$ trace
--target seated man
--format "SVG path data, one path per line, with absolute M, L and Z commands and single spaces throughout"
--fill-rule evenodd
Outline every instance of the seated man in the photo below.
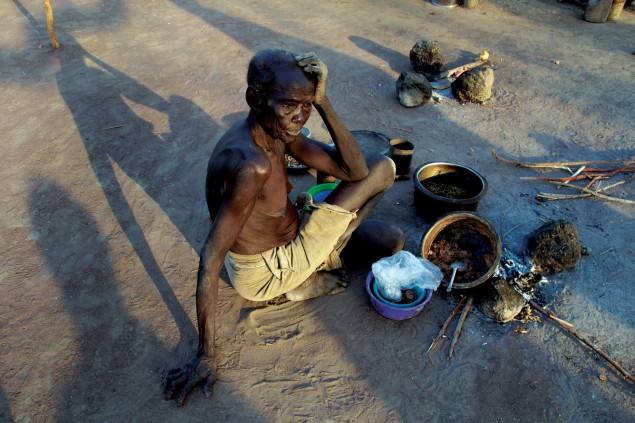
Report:
M 394 181 L 396 167 L 390 159 L 381 155 L 365 158 L 355 140 L 333 109 L 326 94 L 327 68 L 314 53 L 296 55 L 284 50 L 273 49 L 260 52 L 251 60 L 248 70 L 246 100 L 251 110 L 247 118 L 231 127 L 219 141 L 209 162 L 206 184 L 206 197 L 213 224 L 201 252 L 196 295 L 199 342 L 197 354 L 183 367 L 172 371 L 165 377 L 165 391 L 167 400 L 175 396 L 181 406 L 194 384 L 205 381 L 204 391 L 209 395 L 213 381 L 212 351 L 214 339 L 219 274 L 224 263 L 232 285 L 240 295 L 249 300 L 265 301 L 284 294 L 288 300 L 296 301 L 341 292 L 346 284 L 339 255 L 352 236 L 356 246 L 375 247 L 374 251 L 360 251 L 361 254 L 389 255 L 403 249 L 404 234 L 399 227 L 363 221 Z M 287 179 L 285 153 L 302 163 L 341 180 L 337 188 L 320 205 L 308 200 L 310 210 L 301 218 L 288 197 L 292 187 Z M 318 111 L 335 143 L 331 146 L 307 138 L 301 132 L 313 108 Z

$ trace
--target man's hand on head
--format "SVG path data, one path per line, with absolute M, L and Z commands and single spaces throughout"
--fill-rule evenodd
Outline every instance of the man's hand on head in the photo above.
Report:
M 326 97 L 328 70 L 326 66 L 318 57 L 315 53 L 311 52 L 309 53 L 302 53 L 295 56 L 298 65 L 302 67 L 305 72 L 316 75 L 317 81 L 314 104 L 319 105 L 326 99 Z

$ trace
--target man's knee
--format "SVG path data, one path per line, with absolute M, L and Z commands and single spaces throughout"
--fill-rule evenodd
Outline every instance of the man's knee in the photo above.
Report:
M 381 186 L 383 190 L 390 188 L 394 182 L 396 171 L 395 163 L 388 157 L 384 155 L 377 155 L 368 160 L 368 163 L 370 174 Z

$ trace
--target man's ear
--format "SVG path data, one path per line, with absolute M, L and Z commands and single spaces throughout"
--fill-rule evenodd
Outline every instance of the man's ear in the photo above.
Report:
M 261 111 L 263 99 L 259 91 L 254 88 L 254 87 L 249 86 L 246 91 L 246 100 L 250 108 L 251 109 L 257 112 Z

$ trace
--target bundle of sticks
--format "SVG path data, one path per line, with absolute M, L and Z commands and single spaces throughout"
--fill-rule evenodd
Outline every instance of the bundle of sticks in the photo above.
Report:
M 467 298 L 467 302 L 462 312 L 454 332 L 448 355 L 448 359 L 451 359 L 466 318 L 471 309 L 474 300 L 474 296 L 465 297 L 464 296 L 449 315 L 436 338 L 435 337 L 425 354 L 426 356 L 435 349 L 439 342 L 446 338 L 445 333 L 452 320 L 461 308 L 466 300 Z
M 527 163 L 516 159 L 503 158 L 494 149 L 491 154 L 498 160 L 505 163 L 525 168 L 544 169 L 550 171 L 566 171 L 569 175 L 562 177 L 525 177 L 520 179 L 525 179 L 546 181 L 559 187 L 569 187 L 581 193 L 577 194 L 537 193 L 536 198 L 542 201 L 575 199 L 591 197 L 628 204 L 635 204 L 635 200 L 624 199 L 602 193 L 631 181 L 635 178 L 635 158 L 611 161 L 593 161 L 559 162 Z M 603 186 L 601 184 L 618 175 L 628 175 L 626 179 Z M 585 185 L 572 184 L 576 181 L 585 181 Z

